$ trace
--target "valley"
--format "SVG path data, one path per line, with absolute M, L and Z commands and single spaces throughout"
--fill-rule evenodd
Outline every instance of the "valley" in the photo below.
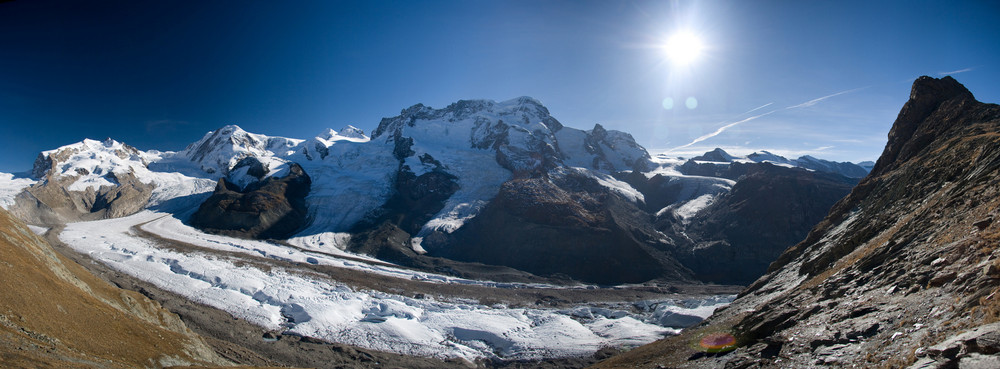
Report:
M 378 351 L 428 357 L 448 358 L 521 360 L 587 356 L 606 346 L 641 344 L 705 318 L 717 307 L 726 304 L 735 292 L 735 287 L 669 286 L 625 286 L 610 288 L 583 285 L 562 287 L 554 285 L 475 281 L 406 270 L 355 259 L 346 260 L 327 254 L 300 251 L 264 242 L 240 240 L 200 233 L 161 213 L 148 212 L 95 224 L 73 223 L 60 232 L 50 232 L 60 243 L 128 275 L 196 303 L 211 306 L 264 329 L 257 340 L 264 340 L 265 335 L 312 337 Z
M 187 324 L 208 335 L 219 353 L 244 364 L 269 363 L 251 352 L 270 351 L 286 365 L 316 365 L 303 345 L 338 345 L 389 358 L 420 357 L 496 366 L 528 361 L 569 360 L 577 365 L 603 350 L 632 348 L 677 333 L 730 302 L 741 287 L 783 249 L 789 238 L 758 240 L 752 247 L 722 227 L 722 234 L 697 230 L 704 217 L 727 215 L 731 196 L 786 184 L 785 195 L 804 189 L 812 191 L 790 201 L 817 217 L 855 180 L 840 173 L 841 168 L 864 171 L 859 165 L 800 159 L 794 162 L 772 154 L 736 158 L 716 149 L 714 157 L 686 159 L 650 155 L 627 134 L 597 126 L 588 131 L 561 126 L 536 100 L 524 97 L 503 102 L 461 101 L 441 110 L 417 105 L 383 120 L 371 139 L 352 126 L 307 140 L 258 135 L 227 125 L 178 152 L 142 151 L 114 140 L 86 141 L 41 153 L 30 178 L 10 175 L 3 183 L 10 212 L 30 222 L 65 253 L 112 282 L 149 295 L 182 316 Z M 753 262 L 689 256 L 682 250 L 705 250 L 704 242 L 721 242 L 741 254 L 751 253 Z M 744 271 L 705 278 L 715 269 L 738 266 Z M 779 220 L 787 212 L 743 207 Z M 795 167 L 800 163 L 826 163 L 825 172 Z M 810 224 L 800 223 L 773 233 L 805 232 Z M 198 316 L 233 316 L 230 324 Z M 764 182 L 743 179 L 766 177 Z
M 232 1 L 0 0 L 0 369 L 435 368 L 462 369 L 769 369 L 773 368 L 1000 369 L 1000 104 L 1000 47 L 1000 2 L 644 0 Z

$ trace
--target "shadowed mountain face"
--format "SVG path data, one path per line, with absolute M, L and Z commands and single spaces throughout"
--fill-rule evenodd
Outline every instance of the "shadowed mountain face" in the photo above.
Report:
M 202 203 L 197 212 L 192 215 L 190 222 L 195 226 L 211 232 L 247 238 L 287 238 L 306 223 L 306 209 L 305 198 L 310 189 L 311 179 L 298 164 L 291 164 L 288 175 L 280 178 L 272 177 L 252 184 L 245 189 L 241 189 L 227 182 L 225 178 L 220 179 L 214 193 Z
M 516 179 L 505 183 L 497 196 L 480 215 L 446 239 L 438 252 L 442 256 L 458 260 L 500 264 L 542 275 L 564 275 L 587 282 L 608 284 L 642 282 L 658 278 L 679 281 L 690 280 L 690 272 L 669 253 L 667 245 L 653 227 L 650 216 L 636 206 L 597 184 L 593 179 L 571 174 L 557 179 L 542 178 Z
M 0 290 L 4 296 L 0 301 L 0 367 L 103 368 L 134 368 L 176 365 L 223 365 L 227 362 L 219 356 L 175 316 L 142 295 L 118 289 L 98 279 L 73 262 L 56 253 L 46 242 L 31 232 L 25 224 L 0 208 Z
M 717 283 L 746 285 L 757 279 L 782 252 L 805 237 L 809 230 L 827 214 L 831 206 L 850 192 L 856 181 L 836 174 L 809 171 L 796 168 L 783 168 L 765 163 L 746 164 L 746 172 L 728 193 L 721 196 L 713 203 L 690 218 L 680 221 L 672 217 L 660 217 L 656 227 L 675 239 L 674 251 L 680 261 L 694 272 L 697 279 Z
M 807 367 L 824 364 L 841 366 L 945 368 L 962 367 L 996 367 L 1000 362 L 1000 298 L 1000 162 L 1000 105 L 980 103 L 955 79 L 922 77 L 914 82 L 911 94 L 891 129 L 885 150 L 871 172 L 800 243 L 786 251 L 769 269 L 768 273 L 747 288 L 733 304 L 680 337 L 657 342 L 603 363 L 602 367 L 777 367 Z M 722 356 L 700 354 L 681 343 L 704 333 L 723 330 L 737 336 L 739 349 Z

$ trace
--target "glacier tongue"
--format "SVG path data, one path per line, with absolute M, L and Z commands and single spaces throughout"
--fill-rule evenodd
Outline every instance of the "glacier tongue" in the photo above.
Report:
M 351 268 L 368 268 L 373 272 L 408 279 L 439 280 L 443 283 L 484 283 L 425 273 L 366 264 L 355 259 L 348 261 L 326 253 L 307 252 L 258 241 L 241 240 L 201 233 L 167 214 L 145 211 L 125 218 L 69 224 L 59 238 L 69 245 L 114 268 L 196 301 L 221 309 L 255 324 L 285 333 L 312 337 L 374 349 L 405 354 L 474 360 L 478 358 L 530 359 L 589 355 L 605 346 L 640 345 L 680 331 L 676 328 L 705 317 L 731 300 L 732 296 L 711 297 L 707 299 L 663 300 L 605 306 L 582 305 L 565 310 L 487 306 L 475 302 L 428 297 L 421 299 L 381 292 L 355 289 L 332 280 L 280 268 L 258 269 L 255 263 L 234 263 L 230 258 L 178 252 L 138 236 L 130 229 L 146 222 L 142 229 L 169 240 L 177 240 L 198 247 L 292 261 Z

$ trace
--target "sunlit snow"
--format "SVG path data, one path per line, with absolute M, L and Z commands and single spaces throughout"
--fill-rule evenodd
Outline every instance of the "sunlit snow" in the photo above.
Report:
M 730 301 L 732 296 L 695 300 L 644 301 L 615 308 L 581 306 L 574 309 L 538 309 L 486 306 L 470 301 L 430 298 L 420 299 L 374 291 L 358 290 L 334 281 L 276 267 L 266 271 L 244 263 L 235 264 L 228 258 L 195 252 L 184 253 L 161 247 L 153 241 L 138 236 L 133 228 L 139 225 L 145 231 L 205 248 L 257 255 L 272 258 L 370 269 L 377 272 L 449 283 L 477 283 L 431 274 L 370 265 L 354 260 L 342 260 L 333 255 L 297 250 L 277 245 L 204 234 L 185 226 L 168 214 L 145 211 L 135 215 L 117 219 L 69 224 L 59 237 L 70 246 L 114 268 L 201 303 L 224 310 L 236 316 L 269 329 L 397 353 L 438 357 L 527 359 L 588 355 L 605 346 L 636 346 L 678 332 L 678 327 L 699 321 Z

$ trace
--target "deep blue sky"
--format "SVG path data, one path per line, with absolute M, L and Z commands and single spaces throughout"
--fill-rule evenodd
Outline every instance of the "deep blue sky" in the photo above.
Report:
M 807 154 L 838 160 L 874 160 L 883 148 L 889 127 L 908 95 L 911 81 L 921 75 L 939 76 L 950 72 L 982 101 L 1000 103 L 1000 2 L 694 1 L 664 2 L 627 1 L 358 1 L 17 1 L 0 3 L 0 171 L 27 171 L 38 152 L 90 138 L 111 137 L 143 149 L 177 150 L 224 124 L 237 124 L 252 132 L 303 138 L 351 124 L 370 132 L 380 120 L 418 102 L 438 108 L 460 99 L 486 98 L 500 101 L 524 95 L 538 98 L 564 125 L 588 129 L 596 123 L 631 133 L 652 152 L 672 149 L 677 154 L 720 146 L 735 151 L 766 149 L 792 156 Z M 700 34 L 707 48 L 703 57 L 684 69 L 671 65 L 659 46 L 678 28 Z M 691 96 L 699 102 L 693 110 L 683 104 Z M 673 109 L 664 109 L 664 98 L 674 99 Z M 803 105 L 799 104 L 845 91 L 851 91 Z M 718 136 L 703 138 L 727 126 Z M 699 137 L 705 140 L 680 149 Z

